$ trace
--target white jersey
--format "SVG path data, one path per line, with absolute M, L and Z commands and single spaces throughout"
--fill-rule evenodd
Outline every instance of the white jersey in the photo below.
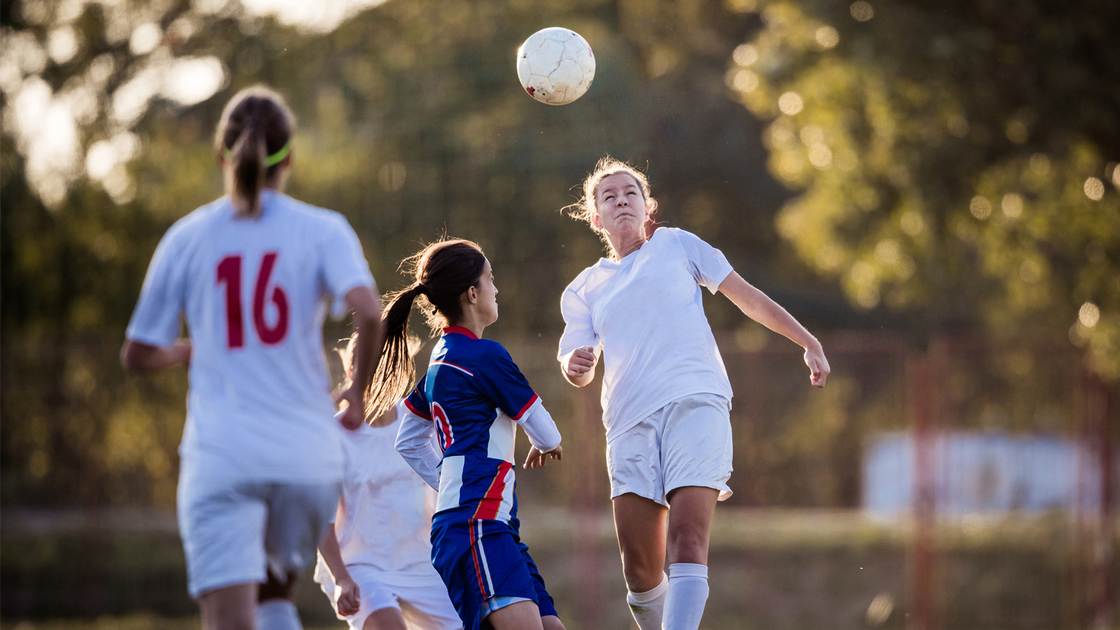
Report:
M 180 331 L 181 315 L 185 314 L 192 345 L 186 424 L 180 450 L 182 461 L 181 479 L 218 477 L 228 481 L 267 481 L 301 483 L 336 483 L 342 476 L 343 459 L 322 338 L 322 324 L 329 304 L 341 308 L 345 294 L 356 287 L 375 286 L 358 239 L 342 215 L 301 203 L 276 191 L 266 190 L 261 194 L 261 216 L 239 219 L 229 198 L 222 198 L 183 217 L 165 234 L 155 252 L 127 332 L 128 339 L 160 347 L 172 346 Z
M 383 572 L 432 574 L 430 534 L 432 517 L 436 503 L 436 492 L 423 481 L 396 451 L 394 444 L 400 425 L 399 419 L 388 425 L 375 428 L 364 424 L 357 430 L 343 434 L 346 465 L 339 504 L 334 523 L 342 559 L 346 565 L 365 564 Z M 325 563 L 320 556 L 315 579 L 321 582 L 324 576 L 330 577 Z
M 713 334 L 703 310 L 701 284 L 714 294 L 733 269 L 722 253 L 691 233 L 675 228 L 661 228 L 639 249 L 618 261 L 603 258 L 579 274 L 562 294 L 561 307 L 566 326 L 560 341 L 558 359 L 580 347 L 590 346 L 603 356 L 604 376 L 601 399 L 608 442 L 670 402 L 692 394 L 713 393 L 731 400 L 732 390 Z

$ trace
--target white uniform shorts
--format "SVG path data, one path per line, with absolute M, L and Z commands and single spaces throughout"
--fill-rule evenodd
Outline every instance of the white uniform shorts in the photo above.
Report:
M 632 493 L 667 506 L 667 495 L 677 488 L 689 486 L 709 487 L 719 491 L 719 501 L 725 500 L 733 494 L 727 484 L 732 471 L 733 442 L 729 415 L 731 403 L 722 396 L 714 394 L 698 394 L 684 397 L 669 403 L 618 436 L 607 445 L 607 464 L 610 477 L 612 499 L 623 494 Z
M 266 581 L 266 569 L 282 579 L 290 572 L 298 572 L 315 562 L 317 547 L 337 507 L 339 488 L 338 483 L 308 484 L 254 482 L 229 483 L 216 479 L 200 479 L 180 480 L 177 507 L 179 527 L 186 555 L 189 593 L 194 598 L 214 589 L 245 583 L 262 583 Z
M 362 630 L 367 619 L 374 612 L 387 608 L 395 608 L 400 610 L 408 630 L 461 630 L 463 626 L 457 612 L 448 596 L 445 584 L 435 570 L 411 573 L 388 573 L 366 564 L 347 565 L 347 569 L 360 590 L 360 607 L 358 612 L 349 616 L 337 614 L 336 587 L 329 573 L 324 571 L 317 575 L 323 591 L 329 598 L 338 618 L 347 622 L 351 630 Z

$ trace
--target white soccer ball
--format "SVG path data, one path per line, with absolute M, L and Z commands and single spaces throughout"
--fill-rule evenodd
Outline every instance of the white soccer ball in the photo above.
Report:
M 593 80 L 596 65 L 592 49 L 582 36 L 567 28 L 549 27 L 534 33 L 520 47 L 517 54 L 517 71 L 520 82 L 527 93 L 538 101 L 551 105 L 563 105 L 573 102 L 585 93 Z

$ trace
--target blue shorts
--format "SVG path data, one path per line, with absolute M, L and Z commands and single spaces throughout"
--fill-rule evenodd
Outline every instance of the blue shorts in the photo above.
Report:
M 525 545 L 521 543 L 516 529 L 508 523 L 496 520 L 471 520 L 463 522 L 434 523 L 432 531 L 432 562 L 447 588 L 448 594 L 464 625 L 464 630 L 480 630 L 491 626 L 482 617 L 491 610 L 484 604 L 493 597 L 523 598 L 537 603 L 541 616 L 557 615 L 552 599 Z

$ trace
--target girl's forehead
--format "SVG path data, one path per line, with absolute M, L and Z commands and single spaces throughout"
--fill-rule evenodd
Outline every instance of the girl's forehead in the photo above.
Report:
M 597 188 L 597 192 L 610 188 L 624 188 L 630 186 L 636 187 L 640 190 L 637 179 L 629 173 L 621 171 L 604 176 L 601 180 Z

